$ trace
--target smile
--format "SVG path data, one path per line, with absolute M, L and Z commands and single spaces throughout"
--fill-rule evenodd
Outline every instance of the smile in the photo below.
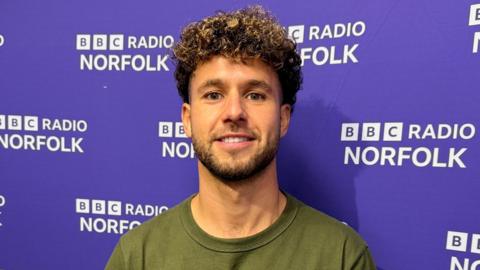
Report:
M 220 137 L 216 140 L 220 147 L 225 150 L 230 151 L 236 151 L 248 148 L 252 146 L 254 144 L 252 144 L 255 139 L 255 137 L 251 135 L 244 133 L 240 134 L 238 133 L 236 134 L 226 134 Z
M 221 141 L 225 143 L 237 143 L 249 141 L 251 139 L 244 137 L 225 137 L 227 138 L 222 138 Z

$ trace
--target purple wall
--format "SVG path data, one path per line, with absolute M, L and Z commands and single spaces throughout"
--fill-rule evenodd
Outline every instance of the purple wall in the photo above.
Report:
M 183 2 L 139 1 L 128 3 L 113 1 L 50 1 L 2 1 L 0 8 L 0 269 L 102 269 L 121 233 L 176 204 L 195 191 L 197 184 L 196 162 L 191 156 L 190 143 L 176 123 L 180 121 L 180 100 L 176 93 L 171 60 L 167 58 L 172 41 L 177 40 L 182 25 L 220 10 L 231 10 L 258 2 L 273 12 L 297 42 L 304 61 L 304 87 L 300 92 L 289 134 L 281 143 L 279 158 L 280 181 L 284 190 L 355 228 L 366 239 L 380 270 L 425 269 L 480 269 L 480 216 L 477 209 L 480 204 L 480 152 L 478 130 L 480 126 L 480 52 L 480 0 L 405 1 L 377 0 L 307 1 L 285 4 L 274 1 L 252 2 L 197 1 Z

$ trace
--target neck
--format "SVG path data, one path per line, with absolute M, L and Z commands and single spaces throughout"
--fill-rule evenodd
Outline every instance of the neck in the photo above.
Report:
M 279 190 L 276 172 L 276 163 L 274 159 L 271 164 L 263 171 L 253 178 L 244 180 L 240 183 L 226 183 L 213 176 L 199 161 L 199 192 L 192 200 L 191 206 L 193 216 L 196 222 L 204 231 L 213 236 L 221 238 L 237 238 L 246 237 L 257 233 L 269 227 L 281 214 L 286 204 L 286 198 Z

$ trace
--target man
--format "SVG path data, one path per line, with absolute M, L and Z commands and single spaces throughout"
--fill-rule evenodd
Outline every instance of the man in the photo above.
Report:
M 307 206 L 279 189 L 277 180 L 276 155 L 279 139 L 287 133 L 296 93 L 301 85 L 300 58 L 295 51 L 296 45 L 287 38 L 285 31 L 271 15 L 258 6 L 229 13 L 220 13 L 189 25 L 183 31 L 179 42 L 174 48 L 174 56 L 177 66 L 175 75 L 179 92 L 183 99 L 182 118 L 186 134 L 191 138 L 198 158 L 199 192 L 177 206 L 134 229 L 122 237 L 112 255 L 106 269 L 292 269 L 361 270 L 376 269 L 366 245 L 360 237 L 349 227 Z

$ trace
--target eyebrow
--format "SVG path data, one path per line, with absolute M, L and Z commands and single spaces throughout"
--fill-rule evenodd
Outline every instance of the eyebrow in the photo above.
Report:
M 243 89 L 256 88 L 260 88 L 266 91 L 270 92 L 272 91 L 272 87 L 266 82 L 262 80 L 251 79 L 246 82 L 241 84 L 241 88 Z M 211 87 L 225 88 L 225 83 L 220 79 L 210 79 L 206 81 L 199 87 L 199 90 L 202 90 L 206 88 Z
M 262 80 L 257 80 L 253 79 L 248 81 L 243 85 L 245 88 L 260 88 L 268 92 L 270 92 L 272 91 L 272 87 L 266 82 Z
M 210 79 L 206 81 L 201 85 L 200 84 L 199 90 L 202 90 L 209 87 L 215 87 L 222 88 L 226 85 L 221 81 L 223 80 L 217 79 Z

